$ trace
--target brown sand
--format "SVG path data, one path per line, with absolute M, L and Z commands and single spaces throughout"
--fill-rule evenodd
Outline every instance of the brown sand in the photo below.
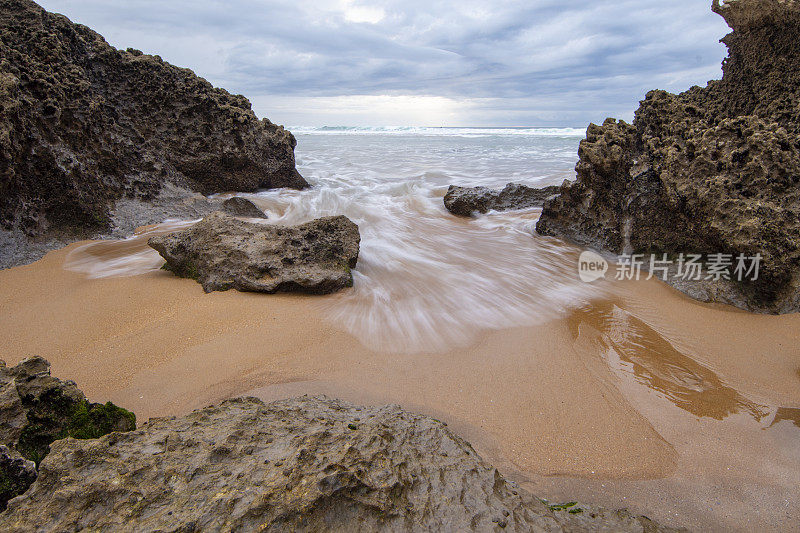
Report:
M 72 245 L 32 265 L 0 272 L 0 333 L 4 338 L 2 355 L 9 364 L 35 354 L 51 360 L 54 375 L 75 380 L 93 401 L 111 400 L 136 412 L 141 423 L 151 416 L 180 414 L 231 396 L 251 393 L 267 399 L 319 392 L 362 403 L 394 403 L 445 420 L 497 466 L 548 499 L 580 499 L 613 507 L 627 507 L 665 522 L 697 528 L 723 530 L 786 529 L 800 514 L 795 492 L 800 483 L 799 425 L 800 391 L 800 315 L 758 316 L 697 304 L 658 282 L 630 282 L 614 286 L 614 297 L 544 325 L 486 333 L 470 347 L 446 353 L 405 355 L 367 349 L 349 334 L 331 326 L 309 297 L 203 292 L 197 283 L 160 272 L 122 278 L 90 279 L 61 268 Z

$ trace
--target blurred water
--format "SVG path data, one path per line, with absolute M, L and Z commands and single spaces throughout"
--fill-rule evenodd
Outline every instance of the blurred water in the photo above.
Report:
M 345 214 L 360 226 L 362 244 L 353 290 L 319 301 L 326 315 L 375 349 L 403 351 L 438 351 L 470 343 L 481 330 L 528 325 L 552 318 L 582 301 L 596 289 L 576 281 L 576 251 L 565 244 L 532 235 L 539 210 L 491 214 L 470 221 L 453 216 L 444 209 L 442 200 L 449 184 L 501 187 L 510 181 L 536 186 L 554 185 L 573 177 L 580 137 L 577 131 L 529 130 L 371 129 L 339 129 L 298 133 L 297 166 L 314 188 L 307 191 L 272 191 L 248 196 L 267 212 L 275 223 L 294 224 L 333 214 Z
M 576 272 L 578 250 L 554 240 L 532 234 L 540 210 L 488 214 L 472 220 L 453 216 L 444 209 L 442 200 L 449 184 L 501 187 L 512 181 L 534 186 L 554 185 L 573 177 L 580 134 L 575 130 L 508 130 L 417 128 L 375 129 L 331 128 L 323 130 L 296 130 L 298 169 L 313 187 L 305 191 L 277 190 L 245 195 L 265 211 L 272 223 L 292 225 L 323 216 L 344 214 L 359 225 L 362 240 L 358 265 L 354 273 L 354 288 L 331 297 L 312 300 L 330 320 L 356 335 L 365 345 L 389 351 L 439 351 L 471 343 L 477 334 L 488 329 L 530 325 L 553 318 L 596 295 L 599 287 L 579 282 Z M 146 264 L 148 250 L 140 249 L 130 267 L 138 272 L 159 263 L 157 257 Z M 120 276 L 120 258 L 116 256 L 113 264 L 107 264 L 109 273 Z M 98 277 L 104 271 L 95 258 L 91 274 Z
M 164 262 L 160 255 L 147 245 L 148 239 L 154 236 L 178 231 L 190 227 L 200 219 L 187 221 L 175 219 L 168 219 L 160 224 L 139 228 L 134 234 L 123 240 L 109 240 L 93 242 L 82 245 L 71 251 L 65 262 L 64 267 L 68 270 L 84 273 L 90 279 L 95 279 L 136 275 L 160 269 Z

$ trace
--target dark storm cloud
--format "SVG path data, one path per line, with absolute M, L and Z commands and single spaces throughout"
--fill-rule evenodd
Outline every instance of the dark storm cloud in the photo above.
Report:
M 47 0 L 41 3 L 51 11 L 60 12 L 99 31 L 115 46 L 140 48 L 179 65 L 189 67 L 216 84 L 252 97 L 256 101 L 268 101 L 268 96 L 310 98 L 367 95 L 434 96 L 471 103 L 480 123 L 504 124 L 533 122 L 576 124 L 613 114 L 628 117 L 648 88 L 680 90 L 718 76 L 724 49 L 717 41 L 727 32 L 722 20 L 710 13 L 710 0 L 675 0 L 671 2 L 544 0 L 480 2 L 465 0 L 386 0 L 378 3 L 349 0 L 302 1 L 270 0 L 253 1 Z

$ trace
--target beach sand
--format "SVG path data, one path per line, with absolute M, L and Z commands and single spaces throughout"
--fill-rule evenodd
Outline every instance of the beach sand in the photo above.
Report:
M 370 349 L 326 319 L 320 297 L 248 294 L 233 292 L 204 294 L 198 283 L 160 271 L 135 276 L 94 279 L 63 269 L 65 257 L 81 243 L 51 253 L 36 264 L 0 271 L 0 330 L 3 340 L 1 356 L 9 365 L 36 354 L 51 361 L 53 375 L 74 380 L 92 401 L 112 401 L 136 412 L 140 424 L 154 416 L 179 415 L 233 396 L 254 395 L 266 400 L 306 394 L 323 394 L 365 404 L 393 403 L 444 420 L 490 462 L 536 494 L 552 500 L 580 500 L 644 514 L 665 523 L 706 530 L 788 529 L 800 512 L 796 491 L 800 478 L 800 315 L 760 316 L 696 303 L 658 281 L 618 282 L 608 298 L 538 326 L 484 332 L 470 346 L 443 353 L 399 354 Z

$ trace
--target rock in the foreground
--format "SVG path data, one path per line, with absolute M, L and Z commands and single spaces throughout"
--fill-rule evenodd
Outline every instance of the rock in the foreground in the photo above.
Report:
M 513 485 L 480 458 L 468 443 L 451 433 L 442 422 L 405 412 L 396 406 L 365 408 L 326 398 L 304 397 L 265 404 L 254 398 L 237 399 L 194 412 L 182 418 L 152 419 L 135 432 L 113 434 L 94 441 L 63 440 L 53 444 L 53 450 L 41 466 L 39 478 L 26 494 L 11 501 L 7 512 L 0 516 L 0 529 L 10 532 L 96 530 L 121 531 L 630 531 L 664 531 L 647 518 L 583 507 L 558 512 Z
M 486 187 L 463 187 L 451 185 L 444 198 L 444 205 L 451 213 L 461 216 L 472 216 L 475 212 L 486 213 L 492 210 L 497 211 L 523 209 L 542 206 L 545 200 L 559 193 L 559 186 L 552 186 L 541 188 L 534 188 L 509 182 L 504 189 L 500 190 L 491 189 Z
M 724 17 L 734 31 L 723 39 L 730 52 L 723 65 L 723 78 L 677 95 L 652 90 L 642 102 L 632 125 L 610 119 L 601 126 L 591 125 L 580 147 L 576 183 L 563 188 L 560 196 L 546 203 L 536 231 L 619 253 L 624 252 L 677 256 L 682 253 L 763 256 L 758 280 L 740 283 L 721 280 L 709 286 L 686 284 L 678 287 L 701 299 L 729 303 L 750 310 L 776 313 L 800 310 L 800 44 L 800 2 L 777 0 L 741 0 L 724 2 L 714 1 L 713 10 Z
M 91 439 L 116 431 L 129 431 L 137 427 L 134 414 L 109 402 L 105 404 L 90 403 L 74 382 L 61 380 L 50 375 L 49 363 L 40 357 L 33 357 L 23 361 L 16 366 L 9 368 L 0 360 L 0 510 L 4 509 L 8 499 L 24 491 L 36 477 L 36 465 L 49 453 L 51 445 L 55 440 L 70 437 L 81 439 Z
M 62 15 L 49 13 L 30 0 L 0 0 L 0 187 L 0 229 L 17 229 L 31 236 L 68 234 L 77 237 L 111 231 L 114 205 L 122 198 L 149 202 L 157 197 L 166 183 L 200 192 L 252 191 L 261 188 L 287 187 L 302 188 L 308 185 L 295 169 L 295 138 L 282 127 L 256 117 L 247 98 L 217 88 L 188 69 L 177 67 L 136 50 L 119 51 L 86 26 L 75 24 Z
M 232 289 L 268 293 L 293 291 L 317 294 L 332 293 L 353 284 L 351 269 L 355 268 L 358 258 L 360 238 L 358 226 L 344 216 L 324 217 L 298 226 L 283 226 L 246 221 L 217 211 L 186 230 L 152 238 L 147 243 L 161 254 L 168 263 L 164 267 L 180 276 L 197 280 L 207 292 Z

